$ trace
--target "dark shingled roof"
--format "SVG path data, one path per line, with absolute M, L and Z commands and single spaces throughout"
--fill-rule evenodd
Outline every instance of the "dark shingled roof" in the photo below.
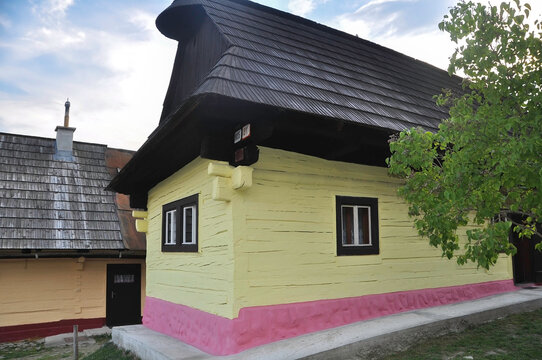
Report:
M 113 177 L 106 165 L 106 156 L 107 146 L 103 145 L 74 142 L 74 162 L 52 160 L 55 149 L 55 139 L 0 133 L 0 249 L 38 249 L 87 250 L 126 249 L 120 227 L 115 194 L 103 190 Z
M 180 14 L 193 11 L 195 5 L 200 5 L 230 44 L 212 70 L 194 91 L 193 96 L 205 94 L 216 94 L 238 99 L 352 122 L 385 129 L 400 130 L 418 126 L 431 130 L 436 129 L 440 121 L 448 116 L 447 109 L 436 106 L 433 96 L 442 92 L 442 88 L 457 88 L 462 79 L 449 76 L 445 71 L 381 46 L 299 17 L 244 0 L 177 0 L 157 18 L 157 26 L 166 36 L 179 40 L 185 35 L 184 21 L 180 21 Z
M 165 35 L 180 42 L 159 126 L 116 178 L 110 183 L 109 188 L 139 198 L 134 204 L 143 205 L 147 191 L 197 156 L 228 160 L 233 152 L 222 141 L 231 141 L 234 127 L 250 122 L 255 128 L 253 140 L 257 145 L 273 147 L 336 160 L 383 166 L 388 151 L 387 140 L 391 133 L 415 127 L 435 131 L 441 121 L 449 116 L 447 108 L 437 106 L 433 97 L 446 89 L 460 91 L 462 78 L 449 76 L 447 72 L 387 48 L 303 18 L 245 0 L 177 0 L 157 17 L 156 26 Z

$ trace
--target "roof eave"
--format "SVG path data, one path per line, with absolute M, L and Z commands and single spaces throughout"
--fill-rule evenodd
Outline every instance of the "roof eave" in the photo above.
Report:
M 190 97 L 172 114 L 150 134 L 146 141 L 134 155 L 131 159 L 111 181 L 105 190 L 131 195 L 143 188 L 149 187 L 142 183 L 137 183 L 137 180 L 134 181 L 140 168 L 145 165 L 145 158 L 150 152 L 154 148 L 160 144 L 171 130 L 182 124 L 185 119 L 196 109 L 198 104 L 202 101 L 205 95 Z

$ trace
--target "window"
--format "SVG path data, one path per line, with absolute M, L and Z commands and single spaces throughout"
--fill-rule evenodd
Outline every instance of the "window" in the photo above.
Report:
M 133 274 L 114 274 L 114 282 L 115 284 L 120 283 L 134 283 L 135 281 L 135 275 Z
M 175 209 L 166 212 L 166 225 L 165 239 L 164 243 L 167 245 L 175 245 L 176 243 L 176 231 L 177 227 L 176 214 L 177 210 Z
M 336 203 L 337 241 L 337 255 L 358 255 L 379 254 L 378 222 L 378 200 L 374 198 L 336 196 Z
M 183 237 L 183 244 L 196 244 L 196 221 L 193 220 L 196 214 L 196 205 L 191 205 L 193 206 L 188 206 L 183 208 L 183 222 L 184 226 Z
M 162 252 L 198 252 L 197 235 L 197 222 L 198 194 L 167 204 L 163 206 L 162 243 Z

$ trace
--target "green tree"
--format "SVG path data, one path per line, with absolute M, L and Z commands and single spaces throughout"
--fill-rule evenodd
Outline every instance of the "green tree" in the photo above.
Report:
M 430 245 L 441 248 L 443 256 L 451 258 L 456 254 L 459 265 L 471 261 L 486 269 L 495 264 L 499 253 L 514 254 L 517 249 L 507 240 L 511 228 L 524 238 L 529 238 L 537 232 L 536 223 L 542 222 L 542 75 L 542 27 L 538 19 L 530 29 L 528 23 L 531 7 L 516 0 L 512 3 L 503 3 L 497 7 L 462 1 L 454 6 L 439 25 L 440 30 L 448 32 L 456 47 L 448 69 L 450 74 L 462 71 L 464 78 L 462 92 L 445 91 L 437 97 L 437 104 L 450 107 L 450 117 L 441 123 L 436 133 L 415 129 L 404 131 L 390 140 L 391 157 L 387 160 L 390 174 L 406 179 L 399 192 L 409 205 L 409 212 L 420 235 L 428 238 Z M 467 225 L 477 225 L 467 231 L 467 243 L 461 247 L 458 236 L 458 229 Z M 541 243 L 536 248 L 542 250 Z

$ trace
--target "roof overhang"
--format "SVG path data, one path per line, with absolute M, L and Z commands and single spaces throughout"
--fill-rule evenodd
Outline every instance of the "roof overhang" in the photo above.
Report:
M 182 106 L 154 131 L 143 145 L 109 185 L 107 189 L 134 196 L 145 194 L 154 186 L 199 156 L 210 159 L 229 161 L 233 156 L 233 134 L 236 128 L 247 123 L 251 123 L 254 141 L 257 145 L 287 150 L 333 160 L 384 166 L 384 160 L 388 153 L 387 139 L 395 131 L 378 128 L 372 128 L 359 124 L 331 118 L 327 118 L 266 105 L 249 102 L 214 94 L 206 94 L 186 101 Z
M 140 259 L 145 258 L 146 254 L 145 250 L 139 250 L 135 251 L 131 250 L 83 250 L 67 249 L 63 250 L 49 249 L 0 249 L 0 259 L 8 259 L 29 258 L 33 259 L 48 258 L 108 258 L 112 259 L 125 258 L 138 258 Z

